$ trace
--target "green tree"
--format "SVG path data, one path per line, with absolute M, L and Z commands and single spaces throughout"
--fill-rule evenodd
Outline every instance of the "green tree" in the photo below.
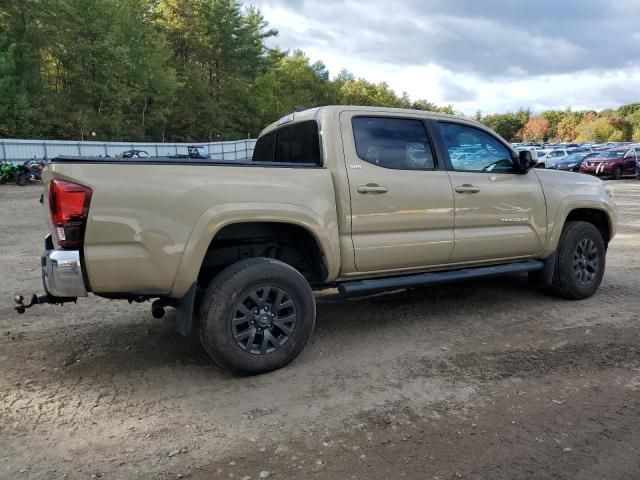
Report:
M 528 115 L 529 114 L 522 110 L 514 113 L 496 114 L 488 115 L 483 118 L 482 122 L 495 131 L 504 138 L 509 141 L 515 140 L 528 119 Z
M 259 11 L 250 8 L 244 13 L 240 3 L 233 0 L 160 0 L 154 11 L 156 25 L 170 40 L 173 50 L 176 68 L 181 86 L 177 93 L 170 117 L 172 139 L 184 140 L 208 138 L 212 140 L 243 136 L 250 118 L 251 107 L 249 95 L 253 81 L 268 65 L 264 40 L 276 34 L 275 30 L 269 29 Z

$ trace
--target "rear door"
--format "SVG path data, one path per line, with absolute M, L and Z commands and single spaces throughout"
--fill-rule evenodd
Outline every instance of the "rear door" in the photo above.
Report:
M 515 172 L 511 150 L 499 139 L 487 131 L 468 124 L 441 121 L 435 123 L 439 131 L 440 151 L 446 160 L 454 192 L 455 204 L 455 246 L 450 262 L 454 263 L 481 260 L 498 260 L 530 256 L 542 250 L 546 242 L 546 203 L 540 182 L 534 170 L 522 175 Z M 462 147 L 474 148 L 474 153 L 469 160 L 458 161 L 448 153 Z
M 352 239 L 354 248 L 356 268 L 359 272 L 393 270 L 445 264 L 452 254 L 454 242 L 453 192 L 447 172 L 437 162 L 425 124 L 419 116 L 364 115 L 349 111 L 339 114 L 351 202 Z

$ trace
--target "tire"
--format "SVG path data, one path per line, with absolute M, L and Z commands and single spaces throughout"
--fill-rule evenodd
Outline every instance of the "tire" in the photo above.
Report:
M 16 177 L 16 184 L 20 186 L 25 186 L 28 182 L 28 175 L 24 174 L 21 174 Z
M 615 180 L 620 180 L 622 176 L 622 170 L 620 167 L 616 167 L 613 172 L 612 177 Z
M 5 176 L 1 176 L 3 177 L 0 177 L 0 184 L 6 184 L 7 182 L 7 178 Z
M 297 357 L 307 343 L 314 329 L 316 314 L 315 300 L 309 283 L 299 272 L 290 266 L 277 260 L 265 258 L 252 258 L 235 263 L 224 270 L 211 281 L 203 296 L 200 311 L 200 337 L 202 345 L 213 361 L 223 368 L 239 373 L 252 375 L 268 372 L 284 367 Z
M 596 292 L 601 283 L 604 273 L 606 262 L 606 247 L 600 231 L 592 224 L 580 221 L 567 222 L 563 230 L 559 243 L 551 290 L 557 295 L 564 298 L 576 300 L 588 298 Z

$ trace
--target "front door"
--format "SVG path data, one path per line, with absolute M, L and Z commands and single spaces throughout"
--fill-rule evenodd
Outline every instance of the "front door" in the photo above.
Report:
M 546 204 L 542 188 L 535 171 L 524 174 L 514 172 L 511 151 L 496 137 L 484 130 L 467 124 L 448 122 L 438 122 L 441 140 L 444 144 L 444 154 L 449 156 L 449 172 L 455 196 L 455 247 L 451 259 L 452 263 L 480 260 L 502 260 L 530 256 L 542 250 L 546 243 Z M 463 148 L 472 151 L 471 156 L 459 160 L 455 153 Z
M 636 153 L 634 150 L 630 150 L 625 154 L 624 161 L 624 168 L 623 172 L 628 175 L 635 174 L 636 160 Z
M 406 269 L 444 264 L 448 261 L 453 251 L 454 239 L 453 192 L 447 172 L 437 164 L 424 122 L 419 116 L 360 115 L 356 112 L 342 112 L 340 120 L 351 201 L 351 220 L 356 269 L 360 272 Z

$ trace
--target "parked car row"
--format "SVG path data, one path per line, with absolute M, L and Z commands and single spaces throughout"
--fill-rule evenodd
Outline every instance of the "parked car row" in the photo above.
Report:
M 602 177 L 617 179 L 627 176 L 634 176 L 640 179 L 640 144 L 635 144 L 628 142 L 609 142 L 600 144 L 596 143 L 582 144 L 571 143 L 561 144 L 512 144 L 518 150 L 528 150 L 532 152 L 532 156 L 538 160 L 537 168 L 543 168 L 579 172 Z

